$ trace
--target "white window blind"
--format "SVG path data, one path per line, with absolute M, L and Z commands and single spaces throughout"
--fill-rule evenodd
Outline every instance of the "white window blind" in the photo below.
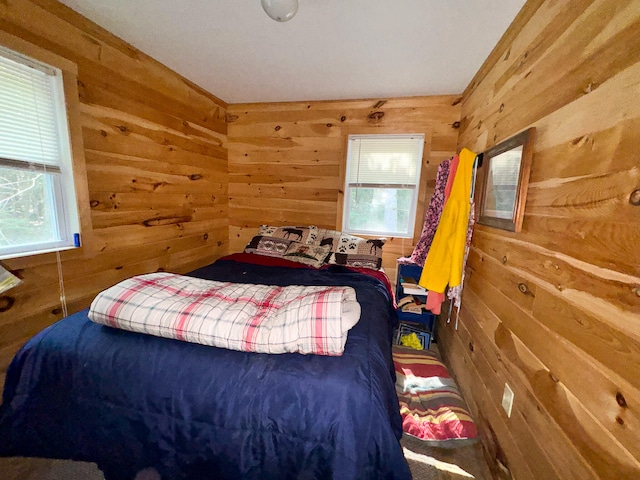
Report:
M 21 64 L 17 57 L 5 51 L 0 51 L 0 113 L 0 157 L 4 160 L 16 160 L 35 164 L 39 166 L 55 166 L 59 172 L 58 162 L 60 157 L 54 84 L 56 72 L 52 69 L 47 69 L 25 59 Z
M 424 135 L 380 135 L 378 136 L 350 136 L 349 157 L 348 161 L 349 169 L 347 182 L 353 186 L 362 185 L 375 185 L 416 186 L 418 182 L 422 155 Z
M 0 46 L 0 258 L 36 253 L 74 246 L 74 233 L 78 231 L 78 219 L 73 180 L 71 155 L 61 71 Z
M 343 220 L 343 230 L 352 233 L 372 235 L 387 235 L 405 237 L 411 237 L 413 233 L 424 141 L 424 134 L 408 134 L 406 135 L 353 135 L 349 137 Z

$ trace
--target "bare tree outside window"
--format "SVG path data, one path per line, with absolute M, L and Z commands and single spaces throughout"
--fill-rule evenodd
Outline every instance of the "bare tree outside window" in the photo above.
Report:
M 52 196 L 47 193 L 51 190 L 46 173 L 0 167 L 0 246 L 8 246 L 51 241 L 56 239 L 55 217 L 51 202 L 46 200 Z

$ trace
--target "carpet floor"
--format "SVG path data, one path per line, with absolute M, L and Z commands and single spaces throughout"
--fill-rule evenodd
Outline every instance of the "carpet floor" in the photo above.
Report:
M 427 446 L 421 441 L 408 435 L 404 435 L 401 442 L 407 460 L 414 480 L 463 480 L 467 479 L 484 480 L 489 480 L 493 478 L 484 457 L 482 447 L 480 443 L 453 448 L 438 448 Z

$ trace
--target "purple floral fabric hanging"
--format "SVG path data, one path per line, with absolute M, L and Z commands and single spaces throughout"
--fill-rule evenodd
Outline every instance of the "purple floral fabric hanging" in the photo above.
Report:
M 445 190 L 449 175 L 451 159 L 442 162 L 439 166 L 437 172 L 435 189 L 425 216 L 424 224 L 420 238 L 414 249 L 412 254 L 409 258 L 410 262 L 418 265 L 423 266 L 432 243 L 445 203 Z

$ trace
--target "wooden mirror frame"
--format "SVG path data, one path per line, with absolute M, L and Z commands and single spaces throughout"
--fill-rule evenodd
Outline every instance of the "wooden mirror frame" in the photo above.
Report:
M 520 232 L 522 227 L 533 152 L 533 143 L 535 136 L 535 128 L 530 128 L 508 139 L 484 152 L 482 158 L 483 181 L 480 192 L 479 213 L 478 223 L 489 226 L 515 232 Z M 515 188 L 515 196 L 512 209 L 496 210 L 488 210 L 487 207 L 493 185 L 489 177 L 493 161 L 500 155 L 520 148 L 522 149 L 518 173 L 518 179 Z

